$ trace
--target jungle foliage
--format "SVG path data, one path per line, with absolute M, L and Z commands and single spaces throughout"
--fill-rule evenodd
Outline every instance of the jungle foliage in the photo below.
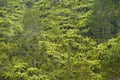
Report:
M 119 8 L 120 1 L 118 0 L 61 0 L 0 0 L 0 80 L 120 80 L 120 51 L 120 6 Z

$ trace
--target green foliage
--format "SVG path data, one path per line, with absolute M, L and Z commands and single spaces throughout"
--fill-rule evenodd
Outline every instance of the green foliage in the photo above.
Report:
M 119 72 L 120 74 L 119 66 L 120 56 L 119 54 L 120 50 L 119 46 L 120 42 L 119 31 L 119 1 L 108 0 L 73 0 L 75 1 L 69 0 L 8 0 L 10 1 L 4 0 L 0 0 L 0 80 L 114 80 L 112 79 L 119 80 L 120 78 Z
M 120 64 L 119 65 L 120 57 L 120 53 L 119 55 L 120 50 L 119 46 L 120 46 L 118 41 L 117 43 L 117 39 L 114 39 L 108 42 L 109 46 L 111 46 L 111 48 L 107 50 L 103 53 L 103 55 L 101 59 L 102 69 L 102 74 L 105 78 L 105 80 L 113 80 L 111 79 L 119 80 L 120 79 L 119 75 L 120 77 L 119 72 L 120 72 L 119 68 Z
M 0 0 L 0 7 L 6 6 L 7 4 L 7 0 L 2 1 L 4 0 Z
M 115 5 L 112 0 L 106 1 L 108 0 L 94 0 L 94 5 L 92 6 L 93 12 L 91 18 L 90 17 L 91 23 L 89 24 L 91 27 L 89 31 L 90 36 L 97 40 L 98 43 L 104 42 L 112 38 L 112 37 L 116 37 L 119 32 L 119 25 L 117 21 L 118 19 L 117 20 L 118 14 L 117 16 L 118 11 L 117 9 L 117 13 L 116 11 L 115 13 L 116 9 Z

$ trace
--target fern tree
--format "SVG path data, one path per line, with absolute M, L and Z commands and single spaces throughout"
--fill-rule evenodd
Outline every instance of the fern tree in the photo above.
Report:
M 104 79 L 105 80 L 113 80 L 111 79 L 119 80 L 120 79 L 119 75 L 120 77 L 119 72 L 120 72 L 119 68 L 120 64 L 119 63 L 120 59 L 120 55 L 119 52 L 120 54 L 119 41 L 119 37 L 116 39 L 112 39 L 108 41 L 106 46 L 109 48 L 105 51 L 104 51 L 102 56 L 101 57 L 101 67 L 102 65 L 101 69 L 102 75 Z
M 94 72 L 92 70 L 93 65 L 97 65 L 98 64 L 97 60 L 94 60 L 87 58 L 86 53 L 90 54 L 89 53 L 89 50 L 92 50 L 93 48 L 96 44 L 94 41 L 87 37 L 83 37 L 82 35 L 84 34 L 85 35 L 89 29 L 88 25 L 89 21 L 88 17 L 91 15 L 91 11 L 89 7 L 92 5 L 92 0 L 82 1 L 77 0 L 73 1 L 66 1 L 68 0 L 60 1 L 53 1 L 43 0 L 45 1 L 40 1 L 35 3 L 34 5 L 26 15 L 24 20 L 24 24 L 26 28 L 26 32 L 27 31 L 31 33 L 29 34 L 26 33 L 31 40 L 34 39 L 34 35 L 36 34 L 38 35 L 34 43 L 32 40 L 32 45 L 39 44 L 38 47 L 34 47 L 39 50 L 32 51 L 32 53 L 25 52 L 29 54 L 30 55 L 34 55 L 35 61 L 35 67 L 39 68 L 42 73 L 46 75 L 51 80 L 59 80 L 57 79 L 66 80 L 77 80 L 75 79 L 82 80 L 90 79 L 97 80 L 97 79 L 100 80 L 101 78 L 101 76 L 100 76 Z M 29 47 L 30 47 L 29 43 L 27 43 Z M 31 59 L 29 59 L 31 62 L 32 57 Z M 32 19 L 28 18 L 31 17 Z
M 12 64 L 14 64 L 14 61 L 17 61 L 15 62 L 19 61 L 15 56 L 17 55 L 18 47 L 18 39 L 19 39 L 18 37 L 23 30 L 22 27 L 23 27 L 21 23 L 22 21 L 21 22 L 22 14 L 25 12 L 20 10 L 24 10 L 23 7 L 24 9 L 23 5 L 20 5 L 20 1 L 16 2 L 13 0 L 9 1 L 5 0 L 4 1 L 0 1 L 1 4 L 4 4 L 0 6 L 1 9 L 0 10 L 1 17 L 0 18 L 0 25 L 1 23 L 0 27 L 1 25 L 0 30 L 0 46 L 1 44 L 0 53 L 1 58 L 0 63 L 1 61 L 0 65 L 1 69 L 0 75 L 1 73 L 0 78 L 1 79 L 6 79 L 4 80 L 8 79 L 4 76 L 3 75 L 7 73 L 5 72 L 10 72 L 12 69 Z M 10 76 L 8 80 L 11 80 Z M 16 60 L 14 60 L 15 58 Z

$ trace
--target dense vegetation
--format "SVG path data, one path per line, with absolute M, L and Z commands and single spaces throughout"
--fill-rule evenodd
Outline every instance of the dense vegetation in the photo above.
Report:
M 0 80 L 120 80 L 120 32 L 119 34 L 120 28 L 120 10 L 119 3 L 120 5 L 120 0 L 0 0 Z

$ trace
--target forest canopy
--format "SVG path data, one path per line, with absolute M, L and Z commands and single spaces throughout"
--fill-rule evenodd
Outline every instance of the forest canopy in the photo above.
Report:
M 120 10 L 119 3 L 120 5 L 120 0 L 0 0 L 0 80 L 120 80 L 120 40 Z

